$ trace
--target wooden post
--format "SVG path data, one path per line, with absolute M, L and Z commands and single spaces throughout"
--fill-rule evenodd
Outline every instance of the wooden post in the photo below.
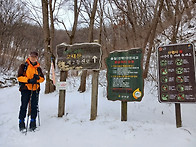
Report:
M 179 103 L 175 103 L 175 107 L 176 121 L 176 126 L 177 128 L 182 127 L 181 114 L 181 107 Z
M 59 90 L 59 98 L 58 113 L 58 117 L 62 117 L 65 113 L 65 90 Z M 60 74 L 60 81 L 66 81 L 67 75 L 67 71 L 61 71 Z
M 121 121 L 127 121 L 127 102 L 125 101 L 121 101 Z
M 99 70 L 93 70 L 92 81 L 92 88 L 91 103 L 91 114 L 90 119 L 91 121 L 96 119 L 97 115 L 97 110 L 98 96 L 98 84 Z

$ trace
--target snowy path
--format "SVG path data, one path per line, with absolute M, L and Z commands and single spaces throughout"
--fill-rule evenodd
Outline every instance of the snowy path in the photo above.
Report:
M 90 115 L 90 109 L 91 91 L 89 90 L 85 93 L 81 94 L 76 91 L 71 91 L 66 93 L 66 112 L 68 115 L 61 118 L 57 118 L 58 104 L 58 92 L 46 95 L 43 93 L 43 89 L 44 84 L 42 84 L 42 90 L 40 96 L 40 107 L 41 123 L 40 130 L 36 132 L 29 132 L 26 136 L 18 131 L 18 112 L 20 104 L 20 93 L 17 86 L 9 88 L 0 89 L 0 147 L 52 147 L 56 146 L 61 147 L 109 147 L 196 147 L 196 104 L 182 104 L 182 115 L 183 127 L 177 129 L 175 125 L 175 120 L 174 105 L 166 104 L 160 104 L 155 96 L 149 93 L 149 89 L 145 87 L 145 95 L 141 103 L 128 103 L 128 122 L 120 122 L 120 101 L 115 102 L 109 101 L 105 98 L 104 89 L 100 87 L 99 91 L 98 110 L 98 118 L 94 121 L 89 121 Z

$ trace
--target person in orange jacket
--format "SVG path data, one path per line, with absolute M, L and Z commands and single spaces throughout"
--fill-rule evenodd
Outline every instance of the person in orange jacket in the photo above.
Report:
M 38 106 L 38 100 L 40 88 L 40 82 L 41 84 L 44 80 L 44 76 L 40 67 L 40 65 L 37 60 L 38 58 L 38 53 L 34 51 L 32 52 L 31 52 L 25 63 L 21 64 L 18 71 L 18 78 L 17 78 L 19 82 L 21 94 L 21 104 L 19 114 L 19 130 L 22 131 L 25 129 L 25 120 L 27 109 L 28 103 L 30 104 L 31 108 L 31 115 L 30 128 L 31 130 L 35 130 L 36 128 L 36 121 Z M 31 98 L 31 102 L 30 100 Z

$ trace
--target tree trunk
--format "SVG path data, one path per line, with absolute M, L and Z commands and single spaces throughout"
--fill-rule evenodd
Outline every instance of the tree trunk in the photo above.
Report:
M 81 77 L 80 86 L 78 90 L 78 91 L 82 93 L 83 92 L 85 92 L 86 88 L 86 82 L 87 70 L 83 70 L 82 73 Z
M 156 15 L 155 13 L 155 16 L 152 27 L 153 28 L 149 44 L 149 50 L 148 50 L 146 62 L 144 71 L 143 76 L 144 79 L 148 77 L 147 76 L 149 68 L 150 59 L 152 51 L 152 49 L 153 45 L 156 32 L 156 28 L 157 28 L 158 21 L 160 17 L 163 6 L 164 0 L 161 0 L 160 3 L 159 11 L 158 11 Z
M 55 50 L 53 49 L 54 45 L 54 29 L 55 31 L 54 26 L 54 20 L 53 13 L 54 11 L 52 7 L 52 0 L 49 0 L 50 15 L 50 23 L 51 21 L 50 30 L 50 50 L 51 58 L 50 56 L 51 60 L 50 62 L 54 62 L 53 63 L 55 69 Z M 49 89 L 49 93 L 54 92 L 54 91 L 56 88 L 52 80 L 50 80 L 50 86 L 49 84 L 50 88 Z
M 51 64 L 50 59 L 51 55 L 50 50 L 50 33 L 49 29 L 48 10 L 48 1 L 46 0 L 42 0 L 42 7 L 43 21 L 43 25 L 44 41 L 44 47 L 45 61 L 46 77 L 45 92 L 46 94 L 50 92 L 50 78 L 49 76 L 50 72 L 50 68 Z
M 88 37 L 89 42 L 93 42 L 93 32 L 95 17 L 96 12 L 97 8 L 97 4 L 98 0 L 94 0 L 93 7 L 93 9 L 91 13 L 90 20 L 89 32 Z M 80 92 L 85 92 L 86 90 L 86 82 L 87 70 L 83 70 L 81 77 L 80 86 L 78 90 Z
M 99 0 L 100 10 L 101 11 L 100 14 L 100 23 L 99 36 L 98 43 L 101 44 L 102 40 L 102 35 L 103 21 L 103 11 L 102 4 L 101 0 Z
M 79 11 L 80 5 L 78 9 L 78 0 L 74 0 L 74 24 L 73 25 L 71 34 L 70 39 L 70 44 L 73 44 L 73 40 L 75 36 L 75 34 L 77 27 L 78 21 Z M 81 3 L 80 4 L 81 6 Z
M 128 8 L 127 17 L 129 21 L 132 26 L 133 33 L 132 38 L 133 36 L 133 47 L 137 47 L 137 37 L 138 39 L 137 35 L 137 31 L 136 27 L 137 25 L 136 21 L 134 17 L 135 17 L 134 14 L 134 10 L 131 10 L 133 9 L 133 5 L 131 9 L 131 3 L 130 0 L 126 0 Z
M 192 18 L 191 9 L 189 9 L 190 5 L 189 7 L 188 2 L 187 0 L 183 0 L 184 6 L 185 4 L 186 12 L 186 13 L 189 19 L 191 19 Z

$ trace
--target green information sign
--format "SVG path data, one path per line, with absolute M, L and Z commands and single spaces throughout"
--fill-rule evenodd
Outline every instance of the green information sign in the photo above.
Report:
M 189 44 L 176 44 L 161 46 L 158 49 L 158 57 L 159 73 L 158 71 L 159 77 L 159 101 L 162 102 L 172 102 L 176 103 L 189 102 L 196 102 L 196 97 L 195 66 L 195 52 L 194 47 L 193 45 L 188 43 Z
M 141 101 L 144 94 L 143 86 L 144 88 L 143 79 L 142 58 L 142 49 L 131 49 L 127 51 L 115 51 L 109 54 L 110 55 L 106 58 L 107 72 L 107 79 L 108 83 L 107 88 L 107 96 L 108 100 L 113 100 L 113 101 L 117 100 L 124 101 Z

